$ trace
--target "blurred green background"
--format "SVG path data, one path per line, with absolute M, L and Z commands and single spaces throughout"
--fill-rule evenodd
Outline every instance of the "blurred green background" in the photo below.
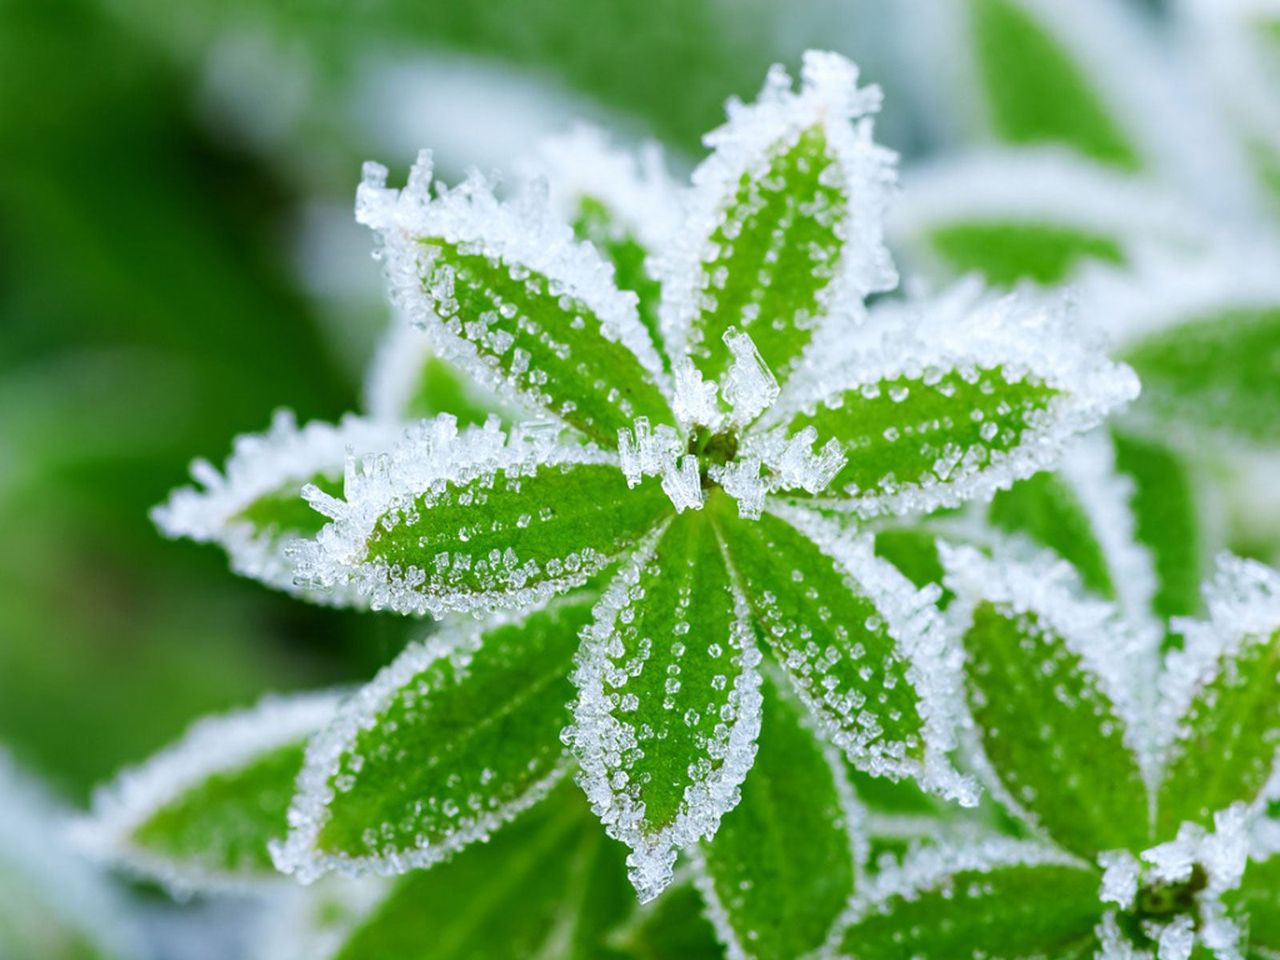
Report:
M 299 2 L 235 0 L 0 0 L 0 707 L 0 743 L 74 802 L 83 802 L 93 784 L 169 741 L 196 715 L 254 700 L 262 691 L 365 678 L 403 642 L 404 624 L 308 607 L 232 576 L 220 551 L 160 539 L 146 512 L 180 482 L 193 455 L 221 462 L 235 433 L 264 428 L 276 407 L 293 407 L 300 419 L 331 418 L 358 404 L 360 371 L 371 342 L 387 321 L 367 240 L 350 220 L 360 161 L 374 156 L 402 169 L 423 137 L 435 139 L 447 174 L 470 160 L 499 165 L 527 138 L 583 112 L 692 155 L 700 133 L 718 123 L 727 94 L 752 95 L 768 65 L 849 24 L 842 4 L 691 0 L 563 0 Z M 910 130 L 898 124 L 899 145 L 909 145 Z

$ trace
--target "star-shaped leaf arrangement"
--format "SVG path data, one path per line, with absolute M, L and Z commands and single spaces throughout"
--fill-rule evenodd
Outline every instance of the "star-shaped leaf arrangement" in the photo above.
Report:
M 367 165 L 356 216 L 376 231 L 396 307 L 427 336 L 433 357 L 503 403 L 505 417 L 463 427 L 451 414 L 416 420 L 422 363 L 383 354 L 374 423 L 397 423 L 404 438 L 375 451 L 353 440 L 338 490 L 337 462 L 264 476 L 219 514 L 210 537 L 261 537 L 268 515 L 291 532 L 269 546 L 303 592 L 421 616 L 471 615 L 376 679 L 309 748 L 278 866 L 310 878 L 330 868 L 397 872 L 429 863 L 484 835 L 542 796 L 569 767 L 610 834 L 630 847 L 630 879 L 647 901 L 672 880 L 677 852 L 711 835 L 739 802 L 778 688 L 797 698 L 825 737 L 858 768 L 972 803 L 975 784 L 952 766 L 959 654 L 942 629 L 931 590 L 919 590 L 874 552 L 861 521 L 945 507 L 987 495 L 1053 463 L 1065 442 L 1137 394 L 1133 374 L 1072 330 L 1058 305 L 959 289 L 937 301 L 871 317 L 863 301 L 897 282 L 881 233 L 894 178 L 893 157 L 871 140 L 878 90 L 858 87 L 856 67 L 834 54 L 808 53 L 799 85 L 775 68 L 754 104 L 733 102 L 687 192 L 674 190 L 654 159 L 620 159 L 587 132 L 544 154 L 510 200 L 477 174 L 453 189 L 434 182 L 430 155 L 420 156 L 403 190 L 389 189 L 383 167 Z M 320 529 L 257 508 L 269 491 L 303 487 L 308 501 L 330 521 Z M 177 498 L 160 520 L 181 534 L 178 517 Z M 199 502 L 222 488 L 206 475 L 207 492 L 183 495 Z
M 828 948 L 832 955 L 862 958 L 898 955 L 953 957 L 1104 956 L 1185 960 L 1198 950 L 1217 957 L 1244 956 L 1249 904 L 1264 902 L 1273 843 L 1260 840 L 1277 760 L 1280 701 L 1275 696 L 1280 640 L 1280 575 L 1256 563 L 1225 556 L 1205 593 L 1208 619 L 1176 623 L 1184 645 L 1160 660 L 1162 634 L 1083 591 L 1073 568 L 1044 554 L 1027 562 L 991 558 L 973 547 L 942 547 L 948 586 L 956 596 L 948 615 L 963 635 L 971 749 L 988 787 L 1031 833 L 1027 841 L 993 840 L 917 850 L 858 892 Z M 1272 948 L 1264 926 L 1251 948 Z

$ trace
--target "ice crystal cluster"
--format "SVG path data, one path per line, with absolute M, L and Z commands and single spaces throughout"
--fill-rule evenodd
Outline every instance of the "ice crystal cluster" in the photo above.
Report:
M 677 187 L 652 147 L 634 158 L 585 128 L 537 149 L 508 193 L 477 173 L 449 187 L 422 152 L 401 189 L 378 164 L 366 164 L 355 215 L 373 230 L 400 322 L 376 357 L 364 416 L 300 427 L 283 412 L 264 435 L 241 438 L 222 473 L 203 462 L 154 517 L 166 534 L 222 544 L 237 571 L 309 600 L 429 618 L 432 626 L 361 690 L 307 696 L 204 722 L 182 742 L 104 790 L 78 834 L 82 846 L 184 890 L 260 886 L 289 875 L 311 886 L 288 921 L 311 930 L 303 956 L 420 955 L 422 942 L 445 942 L 476 897 L 494 903 L 490 956 L 658 956 L 647 940 L 699 902 L 728 957 L 1190 957 L 1197 947 L 1244 957 L 1249 906 L 1277 836 L 1264 817 L 1276 752 L 1280 579 L 1259 564 L 1224 558 L 1200 612 L 1170 572 L 1182 567 L 1134 501 L 1133 451 L 1097 428 L 1138 394 L 1137 378 L 1059 298 L 1027 289 L 995 295 L 970 278 L 935 296 L 867 301 L 899 284 L 884 228 L 895 190 L 895 158 L 872 139 L 880 95 L 839 55 L 809 52 L 797 81 L 775 67 L 754 103 L 732 101 L 688 187 Z M 974 811 L 947 825 L 931 815 L 948 802 Z M 871 809 L 887 795 L 912 807 L 906 816 Z M 1180 223 L 1153 205 L 1148 223 Z

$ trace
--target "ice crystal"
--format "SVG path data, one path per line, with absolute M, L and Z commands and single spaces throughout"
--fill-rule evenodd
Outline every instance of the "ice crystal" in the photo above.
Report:
M 219 543 L 229 554 L 233 570 L 289 592 L 297 590 L 294 566 L 287 555 L 290 547 L 314 531 L 290 529 L 268 515 L 265 523 L 255 522 L 253 507 L 266 499 L 298 500 L 302 486 L 322 478 L 331 481 L 341 477 L 348 457 L 368 454 L 387 448 L 397 440 L 403 428 L 396 423 L 349 416 L 336 425 L 316 421 L 299 428 L 291 411 L 277 411 L 267 433 L 239 437 L 222 473 L 202 458 L 191 463 L 191 474 L 198 485 L 175 490 L 168 501 L 152 510 L 152 519 L 167 536 Z M 322 591 L 307 593 L 310 599 L 344 602 L 348 597 Z

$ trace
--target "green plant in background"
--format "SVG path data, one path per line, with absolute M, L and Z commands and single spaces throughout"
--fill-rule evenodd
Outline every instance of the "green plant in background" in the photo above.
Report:
M 1242 882 L 1248 830 L 1268 835 L 1261 808 L 1275 755 L 1272 653 L 1280 633 L 1274 573 L 1240 561 L 1224 561 L 1205 624 L 1163 628 L 1188 560 L 1140 507 L 1177 502 L 1118 477 L 1108 439 L 1074 440 L 1136 394 L 1136 380 L 1042 297 L 990 298 L 968 283 L 932 300 L 863 304 L 897 279 L 880 237 L 893 159 L 870 140 L 877 97 L 839 56 L 811 53 L 798 90 L 776 69 L 755 104 L 733 104 L 686 196 L 678 196 L 653 156 L 634 162 L 586 131 L 547 149 L 506 201 L 478 176 L 452 189 L 436 184 L 425 154 L 399 192 L 368 166 L 356 214 L 376 230 L 396 305 L 419 329 L 396 328 L 372 370 L 366 416 L 303 427 L 281 414 L 267 434 L 241 439 L 222 473 L 206 465 L 154 515 L 166 533 L 222 543 L 237 570 L 312 600 L 445 618 L 357 692 L 305 696 L 210 720 L 99 795 L 78 840 L 98 854 L 183 891 L 280 886 L 279 869 L 315 886 L 279 918 L 270 956 L 901 956 L 1081 955 L 1187 957 L 1194 943 L 1232 957 L 1247 939 L 1240 917 L 1266 890 Z M 1068 556 L 1103 600 L 1085 598 L 1067 568 L 1017 559 L 1028 539 Z M 1009 812 L 967 814 L 984 784 Z M 961 503 L 1000 491 L 987 523 Z M 1126 447 L 1129 478 L 1160 472 Z M 1063 475 L 1043 474 L 1070 449 Z M 1012 549 L 992 526 L 1023 536 Z

